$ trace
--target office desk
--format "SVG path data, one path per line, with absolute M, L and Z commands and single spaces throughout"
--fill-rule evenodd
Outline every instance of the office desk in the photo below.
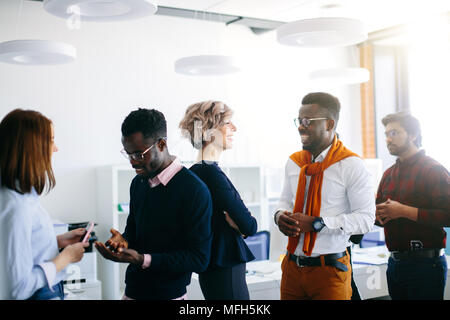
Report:
M 387 280 L 386 276 L 387 264 L 389 256 L 389 252 L 385 246 L 375 246 L 377 247 L 361 248 L 356 248 L 352 249 L 352 258 L 353 276 L 360 295 L 363 300 L 390 296 L 389 295 L 387 285 Z
M 370 299 L 390 296 L 389 295 L 387 285 L 386 271 L 389 256 L 389 252 L 385 246 L 375 246 L 377 247 L 363 248 L 356 248 L 352 250 L 353 270 L 354 279 L 362 299 Z M 446 255 L 448 272 L 444 294 L 444 300 L 450 300 L 450 256 Z
M 362 299 L 368 299 L 388 297 L 386 273 L 389 254 L 385 246 L 366 248 L 352 250 L 353 268 L 353 275 Z M 267 260 L 247 263 L 247 273 L 246 278 L 251 300 L 280 300 L 281 262 L 273 262 Z M 198 275 L 194 273 L 190 284 L 187 289 L 188 300 L 204 300 L 198 280 Z M 447 274 L 447 283 L 444 298 L 450 301 L 450 269 Z M 450 256 L 447 256 L 448 264 L 450 268 Z
M 247 275 L 246 277 L 249 290 L 250 300 L 280 300 L 281 265 L 281 262 L 259 261 L 247 263 Z
M 247 272 L 246 279 L 249 291 L 250 299 L 253 300 L 280 300 L 280 287 L 281 271 L 280 262 L 273 262 L 266 260 L 264 261 L 259 261 L 247 263 Z M 194 273 L 192 276 L 191 283 L 187 288 L 187 295 L 189 300 L 204 300 L 203 294 L 202 294 L 198 279 L 198 275 Z

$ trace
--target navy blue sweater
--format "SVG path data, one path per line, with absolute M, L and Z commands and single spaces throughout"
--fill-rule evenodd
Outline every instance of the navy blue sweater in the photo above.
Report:
M 247 236 L 251 236 L 255 234 L 257 230 L 257 221 L 251 214 L 243 202 L 239 194 L 232 183 L 218 165 L 217 162 L 207 162 L 203 161 L 193 165 L 190 169 L 209 187 L 213 203 L 213 213 L 211 222 L 213 235 L 210 264 L 208 269 L 214 269 L 218 267 L 231 267 L 236 265 L 254 260 L 255 258 L 240 234 L 227 223 L 223 212 L 226 211 L 239 228 L 242 234 Z
M 143 269 L 139 266 L 130 264 L 127 269 L 125 278 L 126 286 L 125 295 L 134 299 L 171 299 L 179 297 L 186 293 L 186 287 L 190 282 L 192 272 L 203 272 L 207 267 L 209 262 L 212 236 L 211 231 L 211 220 L 212 204 L 210 194 L 205 184 L 187 169 L 183 167 L 169 182 L 166 186 L 162 184 L 150 189 L 148 180 L 137 176 L 133 179 L 130 189 L 130 212 L 123 237 L 129 242 L 129 248 L 133 249 L 142 254 L 151 254 L 151 263 L 149 268 Z

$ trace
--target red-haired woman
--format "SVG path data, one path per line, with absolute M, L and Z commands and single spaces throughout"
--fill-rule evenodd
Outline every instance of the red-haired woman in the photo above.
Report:
M 0 299 L 30 299 L 37 300 L 64 299 L 64 294 L 62 282 L 64 275 L 64 268 L 70 263 L 80 261 L 88 244 L 79 242 L 84 233 L 83 229 L 77 229 L 57 237 L 54 232 L 52 222 L 49 215 L 41 206 L 39 202 L 39 197 L 46 188 L 49 192 L 54 186 L 55 180 L 51 164 L 52 153 L 58 150 L 54 142 L 54 135 L 52 122 L 37 111 L 16 109 L 7 114 L 0 123 L 0 285 Z

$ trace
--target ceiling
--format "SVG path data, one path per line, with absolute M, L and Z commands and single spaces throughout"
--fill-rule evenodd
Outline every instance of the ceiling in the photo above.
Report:
M 450 12 L 450 0 L 444 0 L 157 0 L 158 6 L 187 9 L 199 12 L 196 18 L 201 19 L 203 14 L 208 20 L 206 12 L 211 12 L 220 14 L 238 16 L 282 22 L 289 22 L 297 20 L 324 16 L 328 17 L 335 16 L 361 19 L 365 24 L 368 31 L 372 32 L 413 21 L 417 21 L 432 14 Z
M 164 15 L 219 22 L 226 24 L 239 24 L 248 26 L 254 32 L 258 34 L 275 29 L 285 23 L 298 20 L 321 17 L 344 17 L 357 19 L 364 22 L 367 32 L 371 33 L 410 23 L 418 23 L 432 19 L 437 15 L 446 14 L 450 22 L 450 0 L 155 0 L 158 6 L 157 15 Z M 108 2 L 111 0 L 90 0 L 98 2 Z M 29 0 L 42 2 L 44 0 Z

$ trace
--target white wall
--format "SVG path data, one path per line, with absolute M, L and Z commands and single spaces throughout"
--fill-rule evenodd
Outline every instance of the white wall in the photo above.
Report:
M 120 125 L 126 115 L 138 107 L 156 108 L 164 113 L 168 122 L 169 150 L 184 160 L 191 160 L 196 156 L 187 141 L 181 140 L 177 126 L 188 104 L 208 99 L 224 100 L 235 112 L 234 121 L 238 127 L 234 150 L 224 153 L 223 164 L 260 164 L 281 168 L 290 154 L 302 147 L 292 119 L 297 116 L 302 97 L 310 91 L 327 91 L 337 96 L 342 102 L 341 119 L 337 129 L 348 148 L 361 153 L 359 86 L 335 87 L 318 87 L 308 81 L 307 76 L 313 69 L 346 64 L 352 59 L 346 49 L 334 49 L 308 50 L 277 45 L 275 31 L 262 35 L 255 35 L 243 26 L 224 26 L 218 23 L 160 16 L 155 16 L 135 21 L 115 23 L 82 23 L 80 30 L 68 30 L 65 21 L 47 14 L 39 2 L 25 1 L 19 16 L 20 1 L 0 0 L 0 41 L 19 39 L 44 39 L 64 41 L 72 44 L 78 49 L 78 57 L 75 63 L 61 66 L 27 67 L 0 63 L 0 119 L 16 107 L 37 109 L 53 120 L 58 151 L 53 158 L 57 187 L 41 200 L 53 218 L 69 222 L 83 221 L 95 219 L 95 168 L 102 165 L 126 163 L 118 151 L 122 148 L 120 140 Z M 245 70 L 239 74 L 225 77 L 195 78 L 176 74 L 173 70 L 174 61 L 182 56 L 214 53 L 233 54 L 246 61 Z

